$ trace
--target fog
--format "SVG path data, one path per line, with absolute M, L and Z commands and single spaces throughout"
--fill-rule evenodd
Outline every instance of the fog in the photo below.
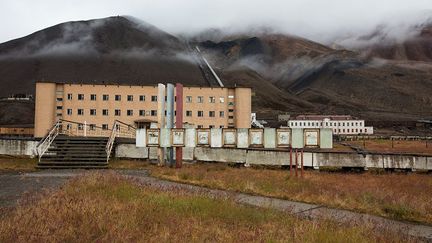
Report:
M 233 32 L 264 28 L 279 32 L 300 36 L 326 44 L 335 42 L 347 45 L 364 45 L 363 41 L 358 40 L 358 36 L 367 35 L 379 25 L 384 27 L 384 38 L 400 40 L 412 34 L 414 26 L 432 19 L 432 2 L 428 0 L 417 0 L 413 1 L 399 0 L 326 0 L 270 0 L 264 1 L 242 0 L 233 1 L 223 0 L 214 1 L 192 0 L 160 0 L 156 1 L 144 0 L 94 0 L 90 1 L 78 0 L 61 1 L 57 0 L 42 0 L 38 1 L 24 0 L 2 0 L 0 20 L 1 24 L 0 33 L 0 42 L 2 42 L 24 36 L 41 29 L 63 22 L 107 17 L 108 16 L 125 15 L 134 16 L 171 33 L 178 34 L 187 34 L 196 33 L 211 28 L 221 29 L 224 31 Z

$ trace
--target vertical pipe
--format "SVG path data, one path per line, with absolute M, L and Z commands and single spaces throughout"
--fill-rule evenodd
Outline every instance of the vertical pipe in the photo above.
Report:
M 176 128 L 182 128 L 183 126 L 183 85 L 177 82 L 176 87 Z M 182 147 L 177 147 L 176 150 L 176 168 L 181 168 L 182 166 Z
M 301 176 L 303 179 L 304 175 L 304 155 L 303 157 L 304 153 L 304 151 L 302 148 L 301 153 Z
M 290 175 L 291 177 L 293 172 L 292 171 L 292 164 L 293 166 L 292 161 L 293 157 L 292 156 L 292 147 L 290 147 Z
M 88 136 L 87 135 L 87 124 L 85 120 L 84 123 L 84 128 L 83 126 L 84 130 L 84 137 Z
M 172 129 L 174 125 L 174 85 L 168 82 L 167 87 L 167 100 L 166 109 L 167 113 L 166 118 L 166 128 Z M 167 147 L 167 152 L 168 164 L 170 167 L 174 165 L 173 151 L 173 147 L 169 147 L 168 149 Z
M 157 96 L 158 102 L 158 111 L 157 109 L 158 125 L 159 129 L 164 128 L 165 126 L 165 85 L 161 84 L 158 84 L 158 98 Z M 163 148 L 159 147 L 158 148 L 158 154 L 159 166 L 163 166 L 164 164 L 164 157 Z
M 295 153 L 295 176 L 298 177 L 298 151 L 296 148 Z

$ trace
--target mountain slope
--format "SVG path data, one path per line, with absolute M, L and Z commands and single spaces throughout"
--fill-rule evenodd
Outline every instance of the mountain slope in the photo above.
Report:
M 9 95 L 13 93 L 34 93 L 34 81 L 41 80 L 93 83 L 98 82 L 137 84 L 144 85 L 155 84 L 159 82 L 181 82 L 188 85 L 206 85 L 199 68 L 192 60 L 186 47 L 179 39 L 145 23 L 139 23 L 131 19 L 123 17 L 112 17 L 104 19 L 72 22 L 60 24 L 37 32 L 25 37 L 0 44 L 0 86 L 9 88 L 0 90 L 0 97 Z

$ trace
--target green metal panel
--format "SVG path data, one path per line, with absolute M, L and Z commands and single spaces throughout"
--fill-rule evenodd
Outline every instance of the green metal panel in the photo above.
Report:
M 323 128 L 321 129 L 320 130 L 320 148 L 326 149 L 330 149 L 333 148 L 333 136 L 332 129 L 330 128 Z
M 304 146 L 304 136 L 303 129 L 299 128 L 293 128 L 292 131 L 292 148 L 303 148 Z

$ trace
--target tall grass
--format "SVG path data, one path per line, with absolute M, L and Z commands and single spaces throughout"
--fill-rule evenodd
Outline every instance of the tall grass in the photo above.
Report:
M 359 174 L 349 173 L 333 173 L 313 171 L 306 171 L 304 179 L 289 176 L 289 171 L 283 170 L 248 168 L 233 168 L 223 164 L 198 164 L 185 166 L 180 170 L 174 170 L 167 168 L 152 167 L 151 172 L 153 176 L 171 180 L 205 186 L 213 188 L 224 189 L 311 203 L 326 205 L 330 207 L 341 208 L 378 215 L 391 218 L 432 224 L 432 176 L 427 174 L 394 174 L 385 173 L 379 174 L 372 172 Z
M 202 196 L 193 195 L 180 191 L 163 192 L 141 187 L 114 174 L 98 173 L 75 179 L 60 191 L 45 196 L 30 204 L 24 204 L 8 215 L 0 219 L 0 242 L 201 242 L 205 241 L 234 242 L 252 241 L 257 242 L 287 241 L 300 242 L 371 242 L 380 241 L 405 242 L 411 239 L 384 233 L 371 233 L 371 229 L 366 227 L 348 227 L 325 221 L 313 222 L 298 219 L 272 210 L 252 208 L 235 204 L 228 200 L 217 200 Z

